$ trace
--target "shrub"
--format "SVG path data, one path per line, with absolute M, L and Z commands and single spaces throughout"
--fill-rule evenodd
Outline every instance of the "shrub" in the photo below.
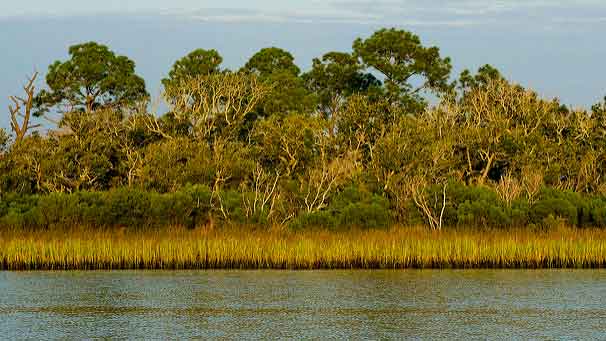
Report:
M 172 193 L 162 194 L 126 188 L 105 192 L 52 193 L 47 195 L 37 196 L 5 195 L 0 202 L 0 225 L 9 226 L 38 228 L 43 227 L 67 227 L 79 225 L 98 227 L 106 227 L 125 226 L 130 228 L 151 227 L 174 225 L 186 226 L 191 228 L 206 222 L 209 216 L 211 191 L 205 185 L 185 186 L 181 191 Z
M 543 199 L 537 202 L 532 208 L 530 212 L 530 221 L 536 224 L 543 224 L 548 217 L 556 218 L 557 217 L 565 219 L 568 224 L 575 225 L 578 223 L 577 210 L 575 206 L 565 199 L 553 198 L 549 198 L 547 199 Z
M 38 196 L 29 195 L 9 194 L 2 196 L 0 203 L 0 224 L 5 226 L 20 227 L 35 227 L 40 225 L 41 219 L 39 212 L 35 209 L 38 202 Z
M 539 192 L 538 201 L 530 208 L 530 220 L 534 223 L 538 223 L 550 215 L 564 219 L 568 224 L 580 226 L 588 226 L 595 225 L 595 209 L 592 205 L 602 206 L 599 202 L 589 197 L 585 197 L 579 193 L 568 190 L 559 190 L 552 188 L 544 188 Z
M 309 213 L 305 213 L 296 218 L 290 226 L 297 228 L 311 227 L 336 228 L 350 228 L 354 227 L 365 228 L 383 228 L 388 226 L 391 221 L 391 215 L 389 201 L 385 198 L 376 194 L 371 193 L 354 185 L 347 187 L 335 197 L 326 209 Z
M 301 214 L 295 219 L 291 222 L 290 227 L 294 229 L 312 228 L 316 227 L 321 228 L 334 229 L 337 225 L 337 219 L 333 216 L 333 212 L 329 211 L 316 211 L 318 212 L 305 213 Z
M 469 186 L 457 181 L 449 181 L 446 188 L 446 206 L 444 210 L 443 221 L 443 226 L 455 226 L 459 225 L 468 226 L 486 226 L 501 227 L 510 226 L 513 222 L 510 211 L 504 204 L 495 191 L 490 188 L 483 186 Z M 435 200 L 428 200 L 433 203 L 432 211 L 437 213 L 441 211 L 442 205 L 443 185 L 434 185 L 427 189 L 427 197 Z

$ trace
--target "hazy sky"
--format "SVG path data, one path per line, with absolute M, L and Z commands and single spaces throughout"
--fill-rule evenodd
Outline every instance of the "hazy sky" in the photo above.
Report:
M 39 15 L 69 16 L 96 13 L 120 13 L 124 14 L 143 13 L 180 15 L 203 20 L 230 21 L 263 21 L 338 22 L 408 24 L 429 25 L 469 25 L 508 24 L 512 22 L 525 22 L 544 25 L 568 23 L 583 24 L 606 23 L 606 1 L 602 0 L 459 0 L 374 0 L 230 0 L 215 1 L 201 0 L 120 0 L 86 1 L 78 0 L 20 0 L 0 2 L 0 16 L 7 17 Z
M 354 38 L 368 36 L 377 28 L 394 26 L 416 32 L 425 44 L 439 46 L 443 55 L 452 57 L 454 69 L 453 76 L 465 68 L 475 69 L 482 64 L 489 63 L 497 67 L 509 78 L 537 90 L 546 97 L 558 97 L 566 104 L 588 107 L 606 95 L 605 63 L 606 59 L 606 0 L 435 0 L 380 0 L 376 1 L 358 0 L 232 0 L 212 1 L 178 0 L 110 0 L 94 1 L 72 0 L 0 0 L 0 46 L 4 47 L 0 59 L 0 114 L 6 110 L 8 95 L 18 93 L 25 76 L 34 70 L 45 71 L 54 60 L 67 58 L 67 49 L 69 45 L 92 40 L 106 44 L 118 53 L 130 56 L 137 64 L 137 72 L 145 78 L 150 92 L 155 95 L 159 91 L 160 81 L 175 60 L 196 48 L 217 48 L 224 57 L 226 67 L 238 68 L 256 51 L 263 47 L 276 46 L 292 51 L 303 70 L 308 69 L 312 59 L 332 50 L 349 51 Z M 0 126 L 7 126 L 7 115 L 0 115 Z

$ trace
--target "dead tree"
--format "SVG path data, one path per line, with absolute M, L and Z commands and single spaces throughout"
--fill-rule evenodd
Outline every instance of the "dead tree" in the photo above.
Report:
M 439 213 L 433 210 L 432 206 L 437 207 L 438 198 L 436 196 L 434 206 L 427 199 L 425 193 L 426 182 L 418 178 L 416 178 L 411 180 L 409 185 L 413 200 L 416 206 L 421 210 L 428 220 L 431 230 L 441 230 L 443 226 L 443 217 L 447 202 L 446 201 L 446 195 L 447 183 L 444 184 L 442 190 L 442 201 Z
M 30 122 L 32 118 L 32 110 L 34 105 L 35 91 L 35 87 L 34 83 L 39 73 L 35 72 L 33 76 L 29 77 L 27 83 L 23 88 L 25 92 L 25 97 L 13 96 L 9 96 L 9 99 L 14 103 L 9 106 L 10 118 L 11 127 L 15 135 L 15 144 L 21 143 L 28 131 L 35 129 L 41 126 L 40 124 L 36 124 L 32 125 Z
M 274 208 L 276 200 L 280 197 L 277 187 L 278 182 L 280 178 L 280 173 L 277 171 L 274 177 L 262 167 L 260 163 L 257 163 L 256 168 L 253 172 L 252 186 L 249 189 L 246 185 L 242 187 L 243 195 L 243 203 L 247 217 L 249 218 L 261 212 L 265 212 L 267 209 L 267 218 L 270 219 L 274 213 Z M 247 197 L 244 192 L 254 190 L 254 198 Z
M 233 129 L 244 120 L 245 116 L 251 113 L 259 102 L 266 96 L 273 87 L 260 82 L 256 76 L 233 73 L 224 73 L 190 78 L 175 86 L 171 86 L 166 89 L 164 95 L 172 111 L 178 119 L 189 121 L 196 136 L 209 138 L 218 126 L 222 124 L 228 128 Z

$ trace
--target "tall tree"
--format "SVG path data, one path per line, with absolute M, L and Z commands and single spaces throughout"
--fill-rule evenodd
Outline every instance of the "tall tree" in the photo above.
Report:
M 393 28 L 376 31 L 371 37 L 364 40 L 360 38 L 356 39 L 353 44 L 355 55 L 361 59 L 365 65 L 379 71 L 385 78 L 385 84 L 388 96 L 393 103 L 399 102 L 414 109 L 424 102 L 419 93 L 423 90 L 431 90 L 435 92 L 439 92 L 447 90 L 449 86 L 448 81 L 451 69 L 450 58 L 441 58 L 438 47 L 427 47 L 423 46 L 418 36 L 408 31 Z
M 83 43 L 69 47 L 70 59 L 64 62 L 58 61 L 50 65 L 46 79 L 49 90 L 42 90 L 37 98 L 37 104 L 43 112 L 58 105 L 63 105 L 62 112 L 82 111 L 90 112 L 100 107 L 125 108 L 149 97 L 146 91 L 144 79 L 135 74 L 135 62 L 124 56 L 118 56 L 106 46 L 93 42 Z
M 282 49 L 275 47 L 270 47 L 268 48 L 264 48 L 251 57 L 242 69 L 242 71 L 254 73 L 258 76 L 263 77 L 278 73 L 286 72 L 294 76 L 298 76 L 300 72 L 299 67 L 294 62 L 294 58 L 291 53 Z
M 209 50 L 201 49 L 196 49 L 174 63 L 168 77 L 163 79 L 162 82 L 165 88 L 176 85 L 183 80 L 199 76 L 204 76 L 220 72 L 220 66 L 223 61 L 222 57 L 217 50 L 213 49 Z
M 303 81 L 299 76 L 300 70 L 298 66 L 294 63 L 294 58 L 291 53 L 282 49 L 275 47 L 271 47 L 262 49 L 250 58 L 250 59 L 240 71 L 246 73 L 250 73 L 258 76 L 260 80 L 267 84 L 272 90 L 259 104 L 256 110 L 256 115 L 266 117 L 276 114 L 286 114 L 290 112 L 305 112 L 309 110 L 313 107 L 314 102 L 312 97 L 305 87 Z
M 380 86 L 380 82 L 373 75 L 363 72 L 363 66 L 359 63 L 357 58 L 350 54 L 341 52 L 329 52 L 320 59 L 316 57 L 313 61 L 312 69 L 307 73 L 303 75 L 307 87 L 319 97 L 319 102 L 320 110 L 325 116 L 329 116 L 336 112 L 344 103 L 346 98 L 355 93 L 364 92 L 371 88 Z

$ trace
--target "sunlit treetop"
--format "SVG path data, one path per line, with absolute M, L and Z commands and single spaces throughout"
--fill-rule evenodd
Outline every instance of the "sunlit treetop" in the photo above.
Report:
M 135 73 L 135 63 L 127 57 L 117 55 L 106 46 L 93 42 L 83 43 L 69 47 L 70 59 L 64 62 L 57 61 L 50 65 L 46 78 L 46 82 L 49 89 L 41 91 L 37 98 L 37 103 L 42 113 L 56 106 L 61 106 L 60 111 L 84 111 L 89 112 L 101 107 L 122 108 L 133 104 L 139 101 L 146 100 L 149 96 L 145 88 L 145 81 Z

